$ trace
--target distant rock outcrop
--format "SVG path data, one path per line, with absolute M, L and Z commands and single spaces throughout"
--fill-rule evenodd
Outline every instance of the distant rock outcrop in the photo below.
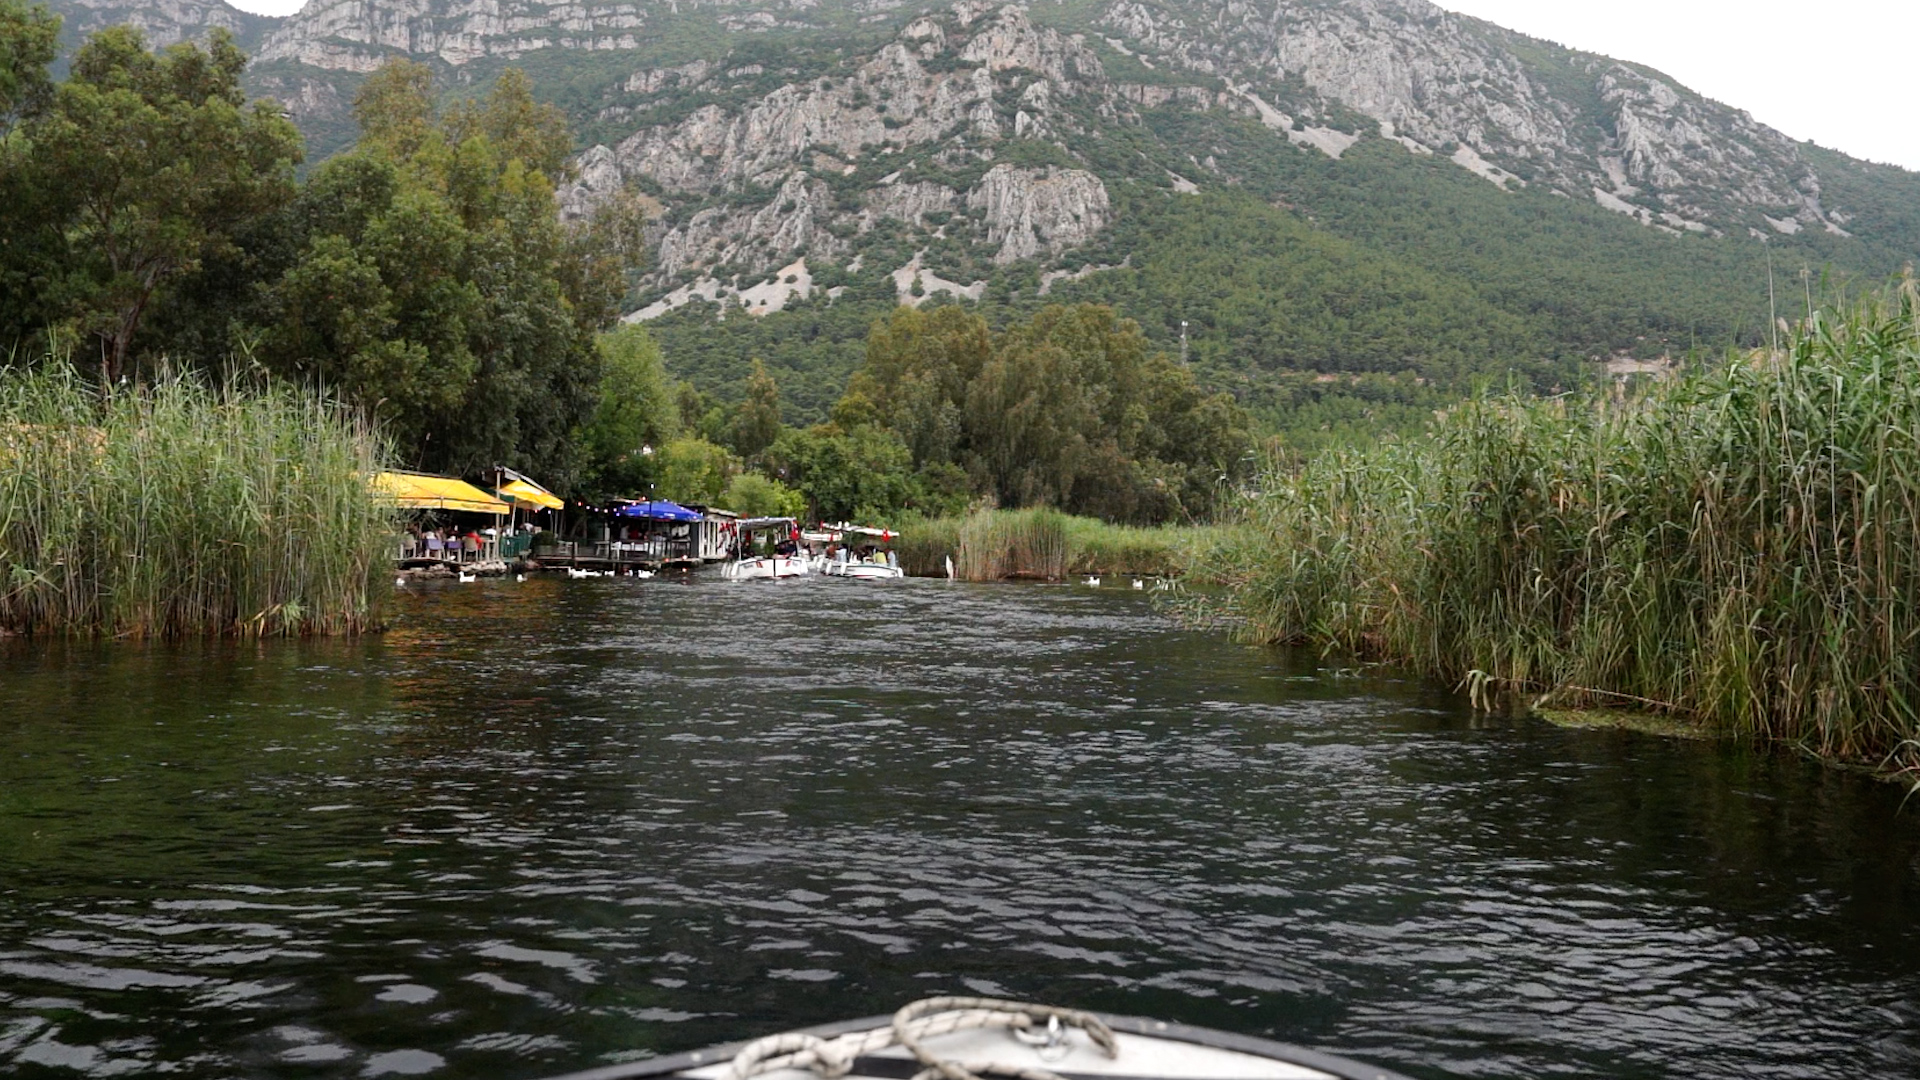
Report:
M 1279 150 L 1350 160 L 1355 146 L 1377 138 L 1454 165 L 1503 189 L 1548 190 L 1630 216 L 1652 229 L 1740 236 L 1846 231 L 1857 208 L 1829 205 L 1823 181 L 1801 146 L 1740 111 L 1697 96 L 1645 67 L 1536 42 L 1419 0 L 1105 0 L 1094 7 L 906 0 L 313 0 L 289 19 L 257 19 L 212 0 L 55 0 L 74 32 L 131 18 L 161 44 L 227 25 L 257 50 L 254 86 L 281 99 L 307 130 L 343 140 L 354 81 L 396 54 L 428 60 L 455 84 L 481 79 L 500 62 L 528 62 L 548 92 L 566 78 L 576 124 L 596 135 L 559 199 L 573 218 L 624 187 L 637 184 L 658 200 L 648 298 L 678 295 L 701 281 L 750 281 L 805 256 L 820 274 L 885 240 L 889 268 L 918 250 L 950 273 L 981 274 L 1028 259 L 1062 265 L 1114 223 L 1115 184 L 1145 185 L 1174 195 L 1237 182 L 1206 145 L 1176 145 L 1151 118 L 1198 114 L 1261 127 Z M 670 28 L 703 25 L 697 48 L 662 45 Z M 553 59 L 570 53 L 605 53 L 583 69 Z

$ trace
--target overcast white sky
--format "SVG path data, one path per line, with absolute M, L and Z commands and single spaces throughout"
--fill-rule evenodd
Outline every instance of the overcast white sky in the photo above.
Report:
M 1561 44 L 1651 66 L 1699 93 L 1742 109 L 1796 139 L 1806 139 L 1860 157 L 1920 170 L 1920 126 L 1907 115 L 1920 87 L 1920 0 L 1738 0 L 1436 0 L 1441 6 Z
M 1442 6 L 1561 44 L 1650 65 L 1698 92 L 1743 109 L 1796 139 L 1808 139 L 1857 156 L 1920 170 L 1920 127 L 1911 114 L 1920 80 L 1920 0 L 1505 0 L 1439 0 Z M 302 0 L 229 0 L 247 11 L 285 15 L 300 8 Z

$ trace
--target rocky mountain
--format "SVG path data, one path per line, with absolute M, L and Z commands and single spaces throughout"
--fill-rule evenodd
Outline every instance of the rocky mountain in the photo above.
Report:
M 690 305 L 765 314 L 842 297 L 1033 299 L 1055 288 L 1102 297 L 1100 279 L 1153 274 L 1154 226 L 1184 199 L 1234 206 L 1249 228 L 1278 229 L 1270 211 L 1343 243 L 1343 267 L 1381 259 L 1381 275 L 1424 275 L 1532 326 L 1539 353 L 1663 352 L 1694 340 L 1754 333 L 1757 272 L 1767 255 L 1847 274 L 1883 275 L 1920 254 L 1920 178 L 1801 144 L 1646 67 L 1540 42 L 1418 0 L 740 0 L 315 0 L 286 20 L 256 20 L 212 0 L 56 0 L 75 27 L 133 18 L 163 42 L 216 25 L 232 26 L 256 52 L 255 87 L 284 101 L 322 155 L 351 137 L 346 105 L 359 78 L 394 55 L 426 60 L 456 92 L 514 64 L 568 110 L 583 137 L 576 180 L 560 195 L 565 213 L 581 215 L 618 190 L 637 187 L 658 204 L 650 230 L 656 256 L 634 301 L 635 318 L 660 318 Z M 1233 356 L 1220 364 L 1288 367 L 1299 358 Z M 1185 317 L 1169 313 L 1149 331 L 1170 336 Z M 1315 295 L 1335 319 L 1342 300 Z
M 62 0 L 49 6 L 63 17 L 62 40 L 70 49 L 99 29 L 116 24 L 131 24 L 140 28 L 154 46 L 163 46 L 203 36 L 210 28 L 221 27 L 231 31 L 249 51 L 255 51 L 259 40 L 278 20 L 252 15 L 217 0 L 145 0 L 136 3 L 126 0 Z

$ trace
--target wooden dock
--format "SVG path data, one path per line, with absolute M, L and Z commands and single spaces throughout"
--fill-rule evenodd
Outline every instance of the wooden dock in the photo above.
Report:
M 532 557 L 541 567 L 604 570 L 692 571 L 705 564 L 694 552 L 690 542 L 655 539 L 635 541 L 564 541 L 538 547 L 532 553 Z

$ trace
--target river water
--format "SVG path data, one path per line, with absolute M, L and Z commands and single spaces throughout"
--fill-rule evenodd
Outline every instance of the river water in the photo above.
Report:
M 0 650 L 0 1074 L 529 1077 L 891 1009 L 938 991 L 1003 994 L 1257 1033 L 1436 1076 L 1826 1077 L 1920 1075 L 1920 808 L 1901 812 L 1900 791 L 1794 757 L 1476 717 L 1443 688 L 1178 629 L 1133 590 L 828 581 L 734 584 L 547 580 L 426 587 L 400 601 L 397 628 L 370 640 L 174 646 L 6 644 Z

